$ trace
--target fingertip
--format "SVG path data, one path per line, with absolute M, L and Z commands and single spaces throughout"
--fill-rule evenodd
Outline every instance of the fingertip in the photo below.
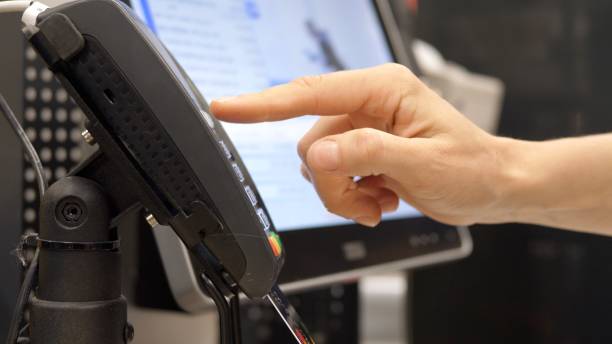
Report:
M 358 191 L 354 191 L 355 198 L 351 208 L 353 208 L 353 217 L 354 221 L 362 225 L 373 228 L 379 224 L 381 220 L 382 216 L 382 210 L 380 205 L 377 200 L 373 197 L 368 196 L 363 194 Z
M 399 198 L 396 196 L 389 196 L 378 201 L 383 212 L 384 213 L 390 213 L 396 211 L 399 207 Z
M 227 103 L 232 101 L 238 98 L 235 96 L 223 96 L 225 97 L 221 97 L 214 100 L 212 101 L 219 103 Z
M 380 176 L 369 176 L 358 181 L 357 183 L 359 191 L 376 199 L 383 213 L 388 213 L 396 211 L 398 209 L 400 200 L 399 196 L 392 190 L 385 187 L 385 180 Z
M 376 218 L 367 216 L 362 216 L 364 217 L 359 217 L 355 219 L 355 223 L 356 222 L 364 226 L 372 228 L 376 227 L 380 222 L 381 221 L 380 218 Z
M 217 119 L 228 122 L 239 123 L 249 123 L 260 122 L 263 120 L 257 103 L 252 101 L 253 96 L 247 94 L 243 95 L 230 97 L 223 97 L 212 100 L 209 107 L 210 111 Z
M 224 101 L 222 101 L 223 97 L 218 99 L 214 99 L 210 104 L 209 108 L 212 114 L 217 118 L 223 120 L 224 118 Z
M 350 189 L 347 183 L 351 183 L 348 178 L 341 182 L 339 178 L 334 177 L 327 180 L 336 180 L 333 184 L 329 184 L 329 187 L 323 189 L 319 179 L 315 178 L 315 186 L 328 211 L 335 214 L 354 221 L 368 227 L 374 227 L 379 223 L 382 215 L 382 210 L 376 198 L 370 196 L 363 193 L 356 189 Z

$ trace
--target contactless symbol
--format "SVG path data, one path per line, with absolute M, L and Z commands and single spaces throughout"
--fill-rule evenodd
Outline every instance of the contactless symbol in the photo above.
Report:
M 282 254 L 282 243 L 278 234 L 274 233 L 275 232 L 270 232 L 268 235 L 268 240 L 273 251 L 274 256 L 279 258 Z

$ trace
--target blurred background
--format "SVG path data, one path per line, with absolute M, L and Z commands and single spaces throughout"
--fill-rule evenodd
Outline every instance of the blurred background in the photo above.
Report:
M 511 224 L 500 226 L 473 226 L 474 252 L 467 260 L 438 267 L 420 270 L 414 273 L 413 343 L 609 343 L 612 339 L 612 329 L 608 325 L 612 320 L 612 242 L 610 238 L 578 234 L 546 228 Z M 612 57 L 612 46 L 608 43 L 611 30 L 612 3 L 604 0 L 463 0 L 459 1 L 421 0 L 419 4 L 415 35 L 439 49 L 447 59 L 457 62 L 472 71 L 498 77 L 505 83 L 506 93 L 498 129 L 500 135 L 532 140 L 541 140 L 608 132 L 612 131 L 612 99 L 609 95 L 612 72 L 609 62 Z
M 407 283 L 397 285 L 405 294 L 401 317 L 404 324 L 401 338 L 368 342 L 364 334 L 365 305 L 360 297 L 360 283 L 348 283 L 290 296 L 292 300 L 321 343 L 438 344 L 519 343 L 563 344 L 612 342 L 612 266 L 612 239 L 520 224 L 471 227 L 475 249 L 470 257 L 457 262 L 405 272 Z M 484 82 L 502 83 L 504 95 L 499 117 L 484 120 L 487 129 L 504 136 L 534 140 L 612 132 L 611 61 L 612 3 L 608 0 L 391 0 L 404 40 L 417 61 L 425 55 L 422 41 L 435 48 L 447 63 L 489 78 Z M 289 343 L 290 339 L 270 308 L 258 304 L 244 308 L 244 332 L 248 344 Z M 0 338 L 4 337 L 17 286 L 16 280 L 3 277 L 0 293 Z M 174 314 L 160 321 L 167 328 L 191 327 L 204 323 L 211 325 L 201 327 L 204 333 L 215 331 L 214 314 L 207 314 L 197 318 Z M 22 230 L 18 214 L 15 219 L 4 219 L 6 229 L 0 237 L 0 252 L 9 252 L 15 247 L 15 233 Z M 0 51 L 0 66 L 19 65 L 18 69 L 4 67 L 0 76 L 20 84 L 21 62 Z M 448 76 L 423 60 L 419 72 L 445 95 L 442 78 Z M 136 308 L 132 313 L 136 323 L 156 334 L 151 312 Z M 18 276 L 16 264 L 5 256 L 0 262 L 1 276 Z M 19 153 L 0 148 L 2 161 L 20 161 Z M 2 186 L 6 200 L 0 204 L 9 204 L 8 194 L 19 193 L 20 184 Z M 0 22 L 0 33 L 14 30 L 13 36 L 18 37 L 18 30 L 3 18 Z M 67 114 L 78 134 L 79 114 L 68 109 Z M 454 92 L 452 101 L 457 107 L 468 106 Z M 54 168 L 66 169 L 75 162 L 69 159 Z M 24 204 L 4 212 L 20 214 Z M 18 104 L 21 94 L 6 95 Z M 7 137 L 13 135 L 0 126 L 0 135 Z M 24 46 L 16 37 L 12 44 Z M 75 152 L 74 161 L 82 154 Z M 172 335 L 180 336 L 180 329 Z

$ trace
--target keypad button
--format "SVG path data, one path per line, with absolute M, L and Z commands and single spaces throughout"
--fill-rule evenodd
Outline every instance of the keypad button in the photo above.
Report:
M 264 210 L 260 208 L 258 209 L 257 210 L 257 214 L 260 221 L 264 229 L 265 230 L 269 230 L 271 225 L 269 220 Z
M 232 167 L 236 175 L 240 182 L 244 182 L 245 178 L 243 173 L 238 165 L 239 164 L 234 163 L 233 162 Z
M 204 110 L 200 110 L 201 115 L 204 119 L 207 124 L 210 128 L 214 128 L 215 126 L 214 120 L 213 120 L 211 115 L 205 111 Z
M 255 194 L 251 188 L 251 187 L 247 185 L 244 189 L 252 205 L 255 206 L 257 203 L 257 199 Z
M 233 158 L 233 157 L 229 149 L 226 144 L 223 140 L 222 140 L 218 142 L 221 148 L 221 149 L 225 155 L 228 160 L 232 160 Z

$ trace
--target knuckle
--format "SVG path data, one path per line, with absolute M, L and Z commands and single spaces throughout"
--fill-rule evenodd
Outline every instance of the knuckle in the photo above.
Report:
M 409 68 L 401 64 L 397 63 L 387 63 L 382 66 L 390 73 L 393 73 L 394 75 L 411 74 L 413 74 L 412 73 Z
M 325 76 L 321 75 L 314 75 L 312 76 L 304 76 L 296 79 L 291 82 L 291 84 L 295 85 L 298 89 L 302 91 L 312 105 L 316 112 L 318 113 L 320 108 L 320 97 L 317 91 L 319 89 L 319 85 L 323 82 Z
M 367 105 L 368 112 L 381 114 L 383 117 L 394 116 L 402 107 L 404 100 L 416 95 L 420 92 L 422 82 L 414 75 L 410 69 L 403 65 L 395 63 L 388 63 L 381 66 L 378 87 L 375 98 L 370 100 Z
M 388 78 L 397 82 L 414 82 L 417 78 L 409 68 L 403 65 L 396 63 L 389 63 L 382 66 L 388 76 Z
M 313 75 L 311 76 L 304 76 L 293 80 L 292 83 L 297 86 L 300 87 L 308 89 L 313 89 L 318 85 L 320 84 L 324 76 L 320 75 Z
M 387 71 L 389 73 L 390 79 L 402 85 L 403 85 L 402 90 L 406 93 L 416 93 L 424 87 L 424 85 L 416 75 L 407 67 L 403 65 L 396 63 L 389 63 L 383 66 Z
M 364 128 L 356 131 L 355 138 L 354 147 L 360 151 L 363 152 L 362 156 L 369 162 L 374 160 L 381 155 L 384 154 L 384 142 L 381 135 L 379 131 L 371 128 Z

